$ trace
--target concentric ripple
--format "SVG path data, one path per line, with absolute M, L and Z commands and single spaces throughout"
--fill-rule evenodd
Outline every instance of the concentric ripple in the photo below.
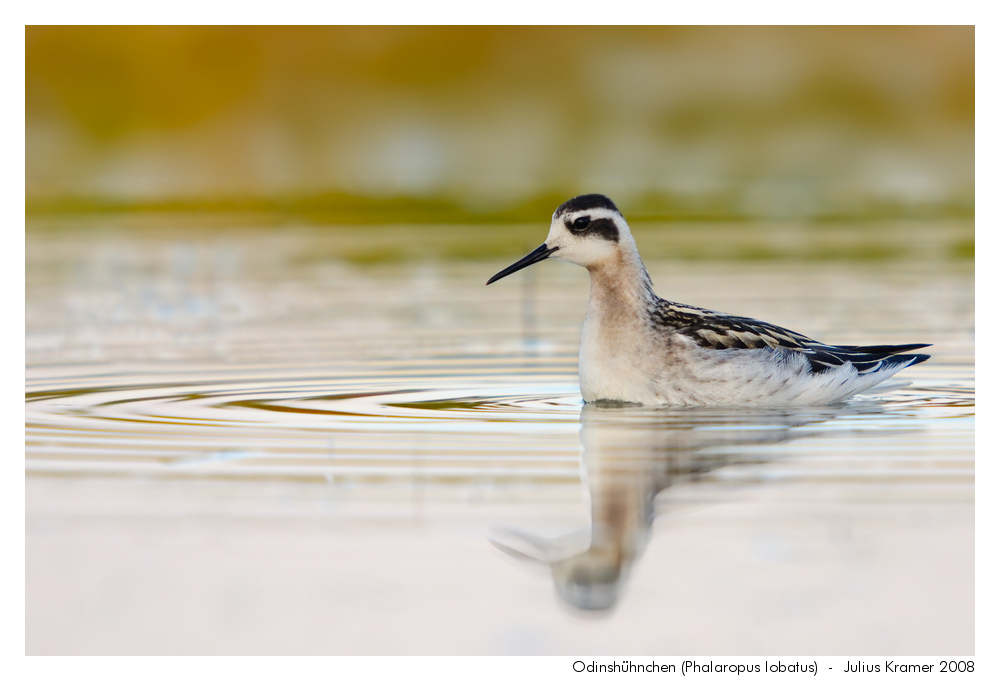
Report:
M 560 360 L 511 358 L 505 374 L 494 359 L 477 367 L 465 361 L 460 371 L 447 360 L 400 361 L 315 369 L 300 367 L 233 368 L 191 367 L 170 375 L 132 370 L 91 375 L 85 366 L 36 373 L 26 396 L 27 469 L 36 474 L 93 474 L 312 480 L 332 482 L 434 482 L 450 484 L 577 484 L 580 480 L 581 397 Z M 756 460 L 762 446 L 771 446 L 783 460 L 796 460 L 795 475 L 824 480 L 839 478 L 883 483 L 890 480 L 967 486 L 973 475 L 970 390 L 959 382 L 947 387 L 931 379 L 883 397 L 861 398 L 841 407 L 792 411 L 620 409 L 610 415 L 624 423 L 647 424 L 651 414 L 663 428 L 684 431 L 684 449 L 728 446 L 731 454 L 746 450 Z M 783 477 L 790 470 L 774 464 L 763 474 L 759 468 L 716 471 L 723 478 Z
M 577 464 L 580 398 L 575 385 L 543 376 L 538 383 L 511 383 L 486 372 L 473 381 L 459 377 L 427 381 L 420 369 L 430 369 L 426 362 L 401 367 L 397 362 L 372 370 L 298 376 L 295 368 L 251 370 L 193 372 L 135 383 L 135 374 L 59 377 L 37 382 L 27 394 L 27 467 L 34 472 L 140 473 L 166 475 L 219 475 L 312 478 L 351 477 L 452 479 L 488 476 L 501 478 L 578 480 Z

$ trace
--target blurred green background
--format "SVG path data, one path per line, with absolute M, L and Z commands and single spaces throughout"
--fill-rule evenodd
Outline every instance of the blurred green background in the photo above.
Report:
M 249 211 L 321 223 L 395 223 L 546 222 L 553 209 L 568 196 L 595 191 L 611 195 L 631 220 L 745 220 L 970 219 L 974 210 L 974 27 L 30 27 L 26 28 L 26 201 L 28 216 L 113 211 Z

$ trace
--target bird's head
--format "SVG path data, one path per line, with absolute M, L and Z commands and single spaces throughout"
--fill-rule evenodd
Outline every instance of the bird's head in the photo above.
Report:
M 543 244 L 520 260 L 493 276 L 487 283 L 492 283 L 530 265 L 550 257 L 577 264 L 589 269 L 604 262 L 611 261 L 625 249 L 634 250 L 635 246 L 626 221 L 612 201 L 606 196 L 599 194 L 585 194 L 566 201 L 554 212 L 548 236 Z

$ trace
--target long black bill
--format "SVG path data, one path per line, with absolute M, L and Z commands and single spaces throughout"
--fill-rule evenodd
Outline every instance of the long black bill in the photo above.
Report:
M 515 272 L 547 258 L 558 249 L 558 247 L 550 248 L 544 242 L 543 244 L 521 259 L 493 276 L 487 283 L 488 285 Z

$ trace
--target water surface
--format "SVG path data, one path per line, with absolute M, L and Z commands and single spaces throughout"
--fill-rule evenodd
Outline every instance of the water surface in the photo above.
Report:
M 583 407 L 576 381 L 576 350 L 587 294 L 586 271 L 561 263 L 544 263 L 488 288 L 483 283 L 509 260 L 349 257 L 344 253 L 378 253 L 384 242 L 377 233 L 338 227 L 174 229 L 106 223 L 101 229 L 39 228 L 28 231 L 26 331 L 27 647 L 37 653 L 156 653 L 967 654 L 973 652 L 974 303 L 971 263 L 931 257 L 881 260 L 648 260 L 656 290 L 673 300 L 771 321 L 829 342 L 848 344 L 933 342 L 932 359 L 897 376 L 911 384 L 828 408 L 765 410 Z

